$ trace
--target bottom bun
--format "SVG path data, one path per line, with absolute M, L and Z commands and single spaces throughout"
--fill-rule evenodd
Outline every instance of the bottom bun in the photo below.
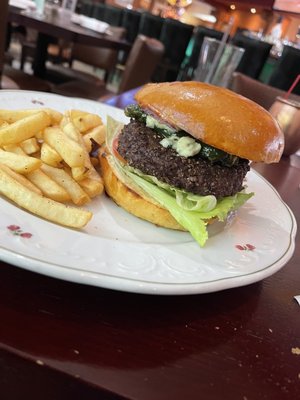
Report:
M 101 148 L 100 150 L 99 157 L 104 185 L 106 193 L 114 200 L 114 202 L 127 211 L 135 216 L 159 226 L 171 229 L 185 231 L 185 230 L 172 216 L 167 210 L 156 205 L 146 200 L 122 183 L 114 173 L 106 158 L 106 149 Z

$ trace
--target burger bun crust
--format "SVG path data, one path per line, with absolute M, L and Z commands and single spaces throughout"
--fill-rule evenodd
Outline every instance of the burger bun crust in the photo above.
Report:
M 140 107 L 162 121 L 179 130 L 183 130 L 200 141 L 234 155 L 257 162 L 271 163 L 280 161 L 284 146 L 284 136 L 277 122 L 269 112 L 254 102 L 229 90 L 200 82 L 191 81 L 187 82 L 178 82 L 151 84 L 146 85 L 136 93 L 135 98 Z

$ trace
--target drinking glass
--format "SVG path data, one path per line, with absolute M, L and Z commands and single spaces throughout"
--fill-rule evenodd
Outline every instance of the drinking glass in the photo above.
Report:
M 205 37 L 202 45 L 197 68 L 194 75 L 194 79 L 200 81 L 224 87 L 228 87 L 231 81 L 232 75 L 236 69 L 244 53 L 245 49 L 232 45 L 210 37 Z
M 300 102 L 288 99 L 285 99 L 279 96 L 276 99 L 269 111 L 277 120 L 284 134 L 285 140 L 285 145 L 283 153 L 286 157 L 297 152 L 300 148 Z

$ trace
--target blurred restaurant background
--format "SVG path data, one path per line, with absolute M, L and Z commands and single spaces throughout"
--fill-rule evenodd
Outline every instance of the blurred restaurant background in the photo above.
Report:
M 33 65 L 37 52 L 39 33 L 34 24 L 23 26 L 20 22 L 20 14 L 31 13 L 22 5 L 34 3 L 30 0 L 10 0 L 8 8 L 8 21 L 6 33 L 4 65 L 2 73 L 2 88 L 14 88 L 49 91 L 66 95 L 96 99 L 126 91 L 150 81 L 155 82 L 181 80 L 193 80 L 197 78 L 196 74 L 205 37 L 210 37 L 244 49 L 242 57 L 237 66 L 228 86 L 243 94 L 253 92 L 254 100 L 268 108 L 277 95 L 289 90 L 300 73 L 300 0 L 255 0 L 250 2 L 245 0 L 230 1 L 224 0 L 122 0 L 45 0 L 43 20 L 47 21 L 56 17 L 60 10 L 69 10 L 71 23 L 78 23 L 72 16 L 85 17 L 85 28 L 89 31 L 97 32 L 95 20 L 105 23 L 108 28 L 102 35 L 109 35 L 120 43 L 121 49 L 97 46 L 88 42 L 76 43 L 54 35 L 47 45 L 46 63 L 48 72 L 39 75 L 38 69 L 34 70 Z M 292 90 L 294 96 L 300 95 L 300 84 L 295 84 Z M 267 88 L 277 88 L 268 96 L 264 92 Z

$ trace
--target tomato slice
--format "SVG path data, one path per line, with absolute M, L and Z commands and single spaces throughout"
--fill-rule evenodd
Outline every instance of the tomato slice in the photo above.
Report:
M 118 136 L 113 139 L 112 148 L 114 157 L 116 157 L 121 163 L 126 164 L 127 164 L 127 162 L 119 153 L 117 149 L 118 149 L 119 136 L 118 138 Z

